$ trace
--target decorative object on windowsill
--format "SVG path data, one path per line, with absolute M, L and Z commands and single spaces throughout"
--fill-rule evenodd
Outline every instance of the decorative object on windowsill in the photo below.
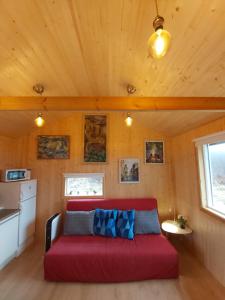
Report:
M 177 222 L 180 228 L 185 229 L 187 223 L 187 219 L 182 215 L 178 215 Z
M 39 115 L 38 116 L 34 121 L 37 127 L 42 127 L 45 123 L 45 121 L 43 117 L 43 115 L 41 112 L 37 114 Z M 33 86 L 33 90 L 38 94 L 42 96 L 42 95 L 44 91 L 44 86 L 41 84 L 39 83 Z
M 154 20 L 153 23 L 153 27 L 155 31 L 150 37 L 148 41 L 148 46 L 149 54 L 154 58 L 159 59 L 163 57 L 167 52 L 169 48 L 171 39 L 171 36 L 169 32 L 163 29 L 164 19 L 163 17 L 159 15 L 158 10 L 158 5 L 157 0 L 155 0 L 155 3 L 157 15 Z

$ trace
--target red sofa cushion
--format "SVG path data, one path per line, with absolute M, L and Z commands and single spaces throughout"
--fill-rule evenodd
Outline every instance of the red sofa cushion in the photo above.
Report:
M 144 198 L 124 199 L 120 199 L 116 198 L 118 199 L 72 199 L 67 201 L 67 210 L 76 211 L 83 211 L 94 210 L 95 208 L 112 209 L 114 208 L 124 210 L 128 210 L 132 209 L 139 210 L 153 210 L 151 209 L 157 208 L 157 200 L 154 198 Z
M 113 282 L 132 281 L 149 279 L 170 278 L 174 278 L 178 276 L 178 257 L 176 251 L 163 235 L 137 235 L 133 241 L 120 238 L 110 238 L 95 236 L 61 236 L 46 254 L 44 259 L 45 279 L 53 281 L 69 281 L 92 282 Z

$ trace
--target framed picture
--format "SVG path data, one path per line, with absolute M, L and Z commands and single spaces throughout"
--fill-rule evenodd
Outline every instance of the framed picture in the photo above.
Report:
M 119 182 L 122 183 L 139 183 L 140 181 L 140 163 L 139 159 L 130 158 L 126 158 L 124 159 L 120 159 L 119 162 Z
M 69 136 L 47 135 L 41 135 L 43 136 L 38 136 L 37 141 L 37 158 L 40 159 L 69 159 L 70 142 L 70 138 Z
M 107 159 L 107 116 L 105 115 L 85 115 L 84 118 L 84 162 L 89 163 L 106 163 Z
M 146 141 L 145 144 L 145 163 L 160 164 L 164 163 L 164 142 L 162 141 Z

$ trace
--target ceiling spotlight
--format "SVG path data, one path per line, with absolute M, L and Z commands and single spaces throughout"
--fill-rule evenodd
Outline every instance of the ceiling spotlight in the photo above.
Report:
M 37 127 L 42 127 L 44 125 L 45 121 L 43 117 L 42 113 L 38 113 L 38 117 L 35 119 L 35 123 Z
M 158 7 L 157 0 L 155 0 L 157 15 L 154 20 L 153 22 L 153 26 L 155 30 L 155 31 L 150 37 L 148 41 L 148 47 L 150 55 L 154 58 L 160 59 L 161 58 L 166 54 L 169 48 L 171 39 L 171 36 L 169 32 L 163 29 L 164 19 L 163 17 L 158 14 Z
M 136 91 L 136 87 L 130 84 L 128 84 L 127 87 L 127 91 L 129 95 L 132 94 L 134 94 Z
M 126 125 L 129 127 L 131 127 L 132 123 L 133 123 L 133 119 L 128 112 L 126 119 L 125 120 Z
M 42 94 L 44 91 L 44 86 L 42 84 L 38 83 L 33 86 L 33 90 L 38 94 L 42 96 Z

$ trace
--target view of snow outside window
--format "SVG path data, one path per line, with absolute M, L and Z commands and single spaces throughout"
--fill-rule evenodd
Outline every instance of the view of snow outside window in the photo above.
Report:
M 222 213 L 223 214 L 225 214 L 225 142 L 221 143 L 211 144 L 208 145 L 208 149 L 210 168 L 211 183 L 212 199 L 212 208 Z
M 78 196 L 82 197 L 87 196 L 103 196 L 103 176 L 96 175 L 95 177 L 93 174 L 89 177 L 88 176 L 82 177 L 70 177 L 65 179 L 65 196 Z

